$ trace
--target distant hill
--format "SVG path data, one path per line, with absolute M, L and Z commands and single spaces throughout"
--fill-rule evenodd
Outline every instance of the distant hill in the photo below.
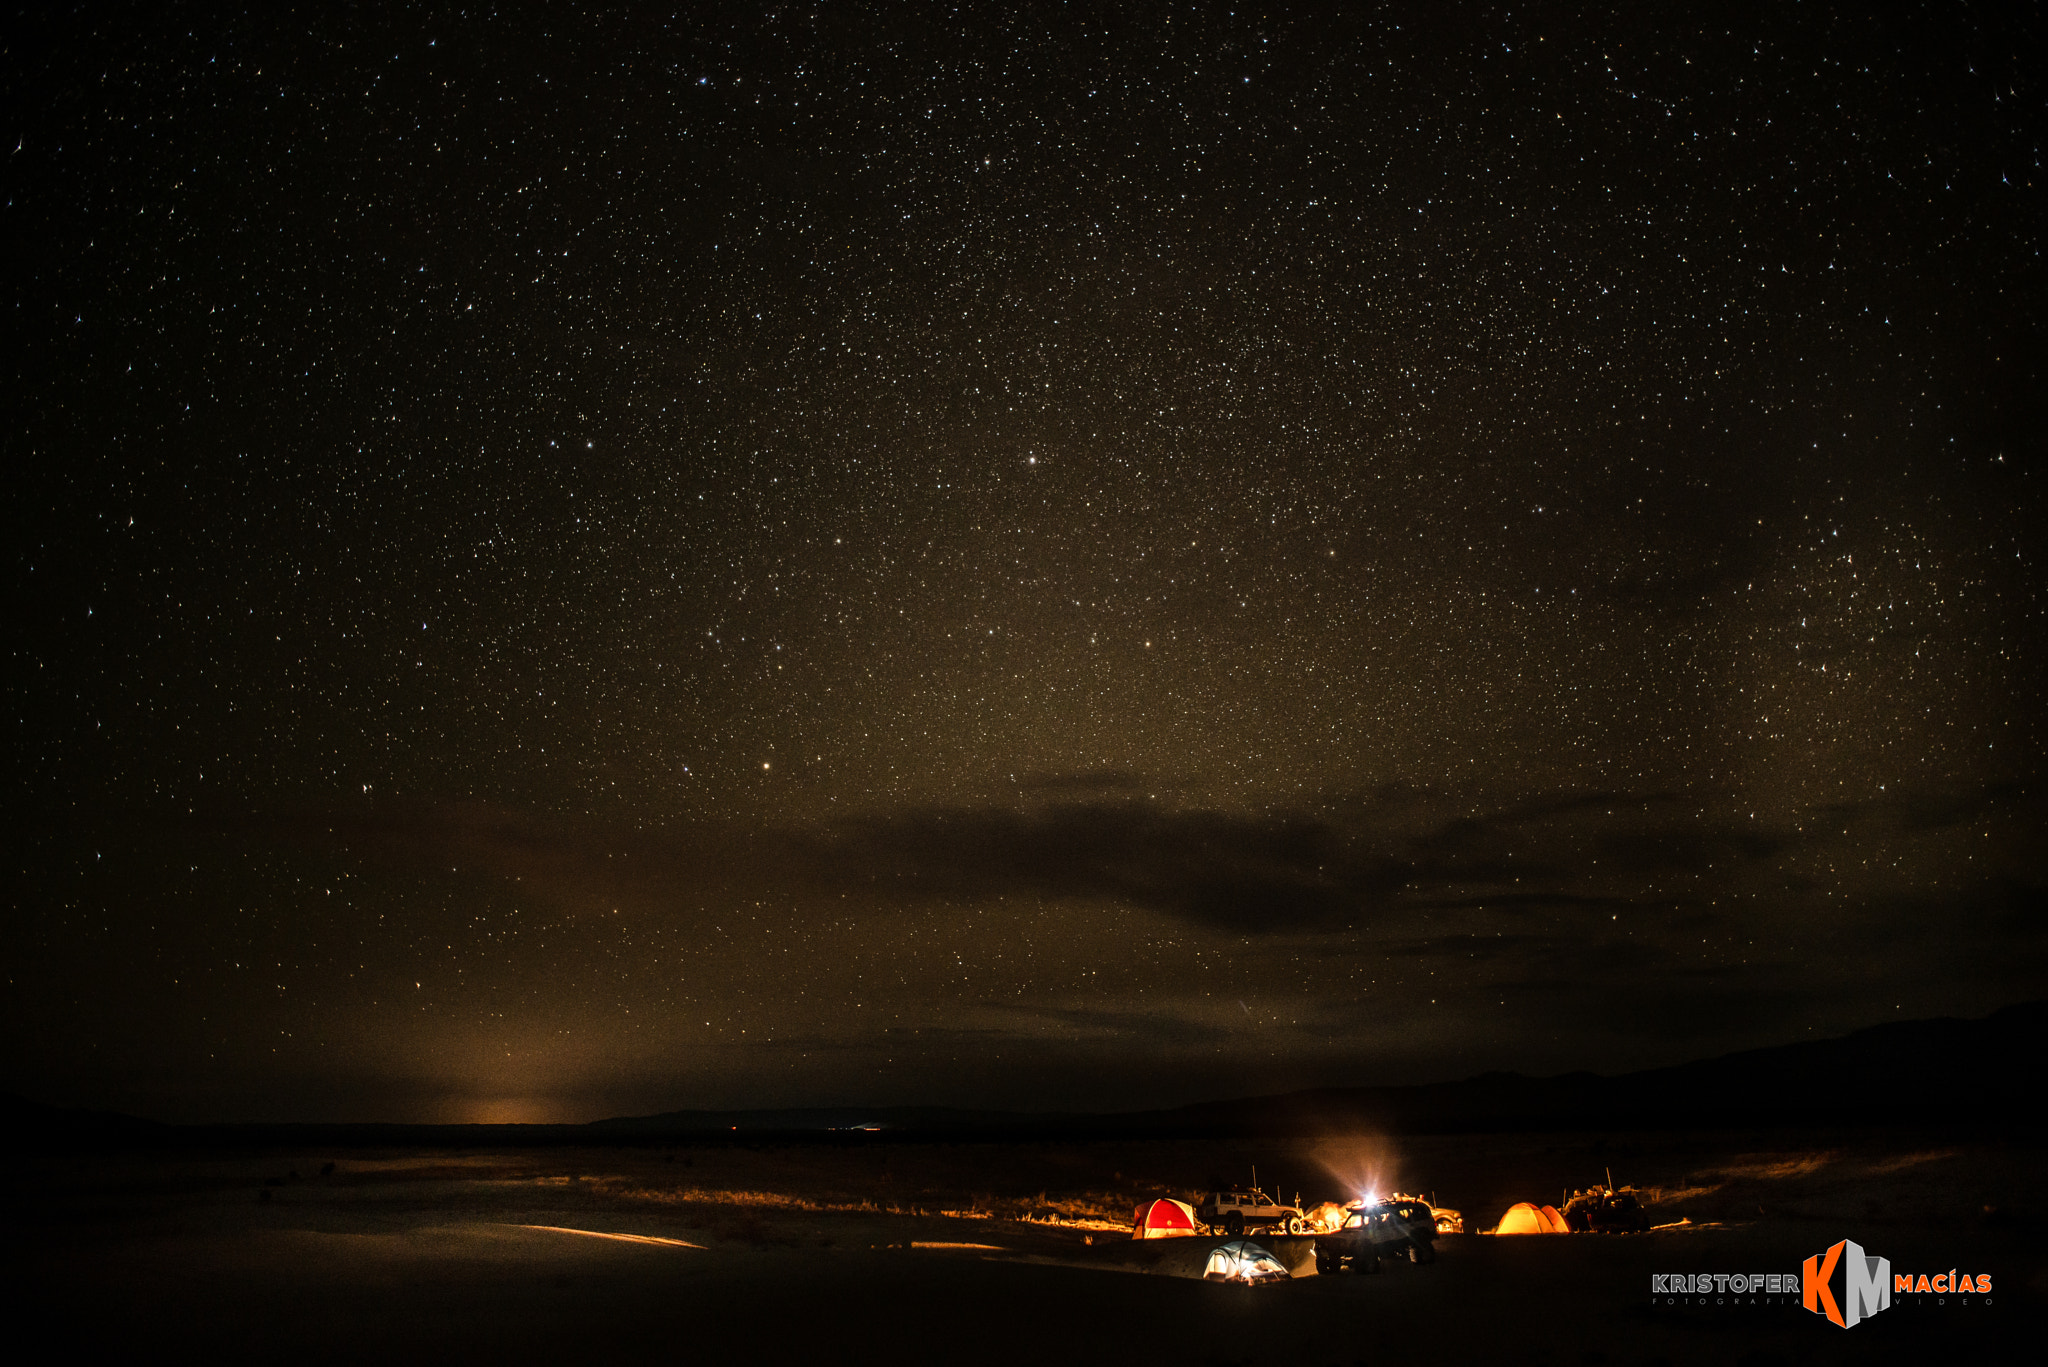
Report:
M 572 1125 L 168 1125 L 109 1112 L 59 1109 L 0 1093 L 0 1146 L 49 1149 L 288 1143 L 349 1147 L 574 1145 L 780 1138 L 857 1142 L 873 1137 L 993 1140 L 1011 1138 L 1092 1139 L 1309 1134 L 1367 1129 L 1398 1133 L 1748 1127 L 1762 1125 L 1909 1125 L 1999 1127 L 2031 1120 L 2038 1109 L 2048 1051 L 2048 1001 L 2006 1007 L 1980 1020 L 1945 1018 L 1883 1024 L 1840 1038 L 1791 1044 L 1610 1077 L 1580 1071 L 1543 1079 L 1498 1071 L 1455 1082 L 1398 1087 L 1325 1088 L 1134 1113 L 1042 1113 L 927 1107 L 836 1107 L 674 1112 Z
M 1884 1024 L 1838 1038 L 1740 1052 L 1708 1060 L 1610 1077 L 1581 1072 L 1542 1079 L 1498 1071 L 1456 1082 L 1412 1086 L 1320 1089 L 1142 1112 L 1045 1114 L 893 1107 L 681 1112 L 594 1122 L 590 1129 L 623 1135 L 696 1135 L 841 1131 L 865 1125 L 896 1133 L 1132 1137 L 1143 1136 L 1308 1133 L 1365 1128 L 1412 1133 L 1513 1130 L 1748 1126 L 1763 1123 L 1999 1123 L 2035 1112 L 2048 1048 L 2048 1001 L 2006 1007 L 1979 1021 L 1948 1018 Z
M 2002 1122 L 2036 1112 L 2048 1039 L 2048 1001 L 2006 1007 L 1979 1021 L 1948 1018 L 1884 1024 L 1838 1038 L 1745 1051 L 1707 1060 L 1609 1077 L 1582 1072 L 1541 1079 L 1496 1072 L 1457 1082 L 1410 1087 L 1327 1089 L 1192 1106 L 1170 1114 L 1188 1117 L 1194 1128 L 1303 1132 L 1370 1126 L 1400 1132 L 1749 1126 L 1754 1124 Z
M 48 1106 L 10 1093 L 0 1093 L 0 1139 L 18 1142 L 27 1138 L 80 1144 L 153 1142 L 173 1128 L 157 1122 L 113 1112 Z

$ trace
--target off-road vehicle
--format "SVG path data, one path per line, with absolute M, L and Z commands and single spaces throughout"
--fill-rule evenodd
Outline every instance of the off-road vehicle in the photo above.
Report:
M 1246 1189 L 1215 1191 L 1206 1196 L 1195 1214 L 1210 1232 L 1240 1237 L 1252 1230 L 1267 1230 L 1295 1235 L 1303 1234 L 1307 1227 L 1299 1207 L 1283 1205 L 1257 1187 Z
M 1615 1190 L 1599 1185 L 1573 1195 L 1560 1212 L 1571 1232 L 1635 1233 L 1647 1231 L 1650 1227 L 1647 1213 L 1633 1188 Z
M 1315 1237 L 1314 1254 L 1318 1274 L 1331 1275 L 1347 1270 L 1362 1274 L 1377 1273 L 1383 1259 L 1402 1258 L 1420 1265 L 1435 1261 L 1436 1220 L 1429 1204 L 1416 1198 L 1398 1198 L 1347 1210 L 1343 1226 L 1339 1230 Z

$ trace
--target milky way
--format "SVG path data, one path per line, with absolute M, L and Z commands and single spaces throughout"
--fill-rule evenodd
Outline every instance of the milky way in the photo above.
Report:
M 565 1118 L 696 1105 L 866 1101 L 1135 1106 L 1316 1083 L 1420 1080 L 1492 1067 L 1617 1069 L 2037 996 L 2043 973 L 2041 518 L 2042 127 L 2037 25 L 1941 6 L 1910 20 L 1675 7 L 1599 26 L 1546 10 L 1188 8 L 968 10 L 761 5 L 713 18 L 538 18 L 445 8 L 401 15 L 15 18 L 6 47 L 10 574 L 7 678 L 14 784 L 2 1083 L 38 1097 L 177 1117 Z

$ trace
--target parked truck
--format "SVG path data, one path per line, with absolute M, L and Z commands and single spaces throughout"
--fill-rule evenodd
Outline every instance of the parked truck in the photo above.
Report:
M 1417 1198 L 1400 1197 L 1372 1204 L 1360 1203 L 1347 1210 L 1342 1226 L 1336 1231 L 1315 1236 L 1314 1253 L 1318 1274 L 1331 1275 L 1346 1271 L 1362 1274 L 1378 1273 L 1384 1260 L 1402 1258 L 1419 1265 L 1435 1261 L 1436 1216 L 1428 1203 Z
M 1648 1216 L 1633 1188 L 1612 1189 L 1606 1186 L 1596 1186 L 1574 1194 L 1563 1206 L 1561 1213 L 1570 1232 L 1630 1233 L 1645 1232 L 1650 1228 Z

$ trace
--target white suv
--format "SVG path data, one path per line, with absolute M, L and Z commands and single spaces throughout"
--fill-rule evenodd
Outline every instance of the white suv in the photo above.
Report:
M 1197 1209 L 1197 1217 L 1214 1233 L 1223 1233 L 1237 1238 L 1252 1229 L 1264 1229 L 1296 1235 L 1306 1233 L 1306 1224 L 1298 1207 L 1283 1205 L 1256 1187 L 1248 1189 L 1211 1192 Z

